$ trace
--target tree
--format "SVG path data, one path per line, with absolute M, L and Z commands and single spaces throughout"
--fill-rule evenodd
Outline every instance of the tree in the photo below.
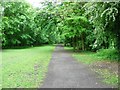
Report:
M 85 11 L 84 15 L 87 17 L 88 17 L 89 20 L 93 25 L 95 29 L 93 30 L 95 31 L 94 35 L 97 37 L 93 46 L 94 48 L 96 45 L 96 48 L 106 48 L 113 47 L 117 48 L 116 47 L 115 45 L 117 44 L 118 49 L 119 47 L 120 46 L 116 43 L 119 43 L 118 39 L 116 38 L 119 38 L 119 34 L 118 36 L 120 29 L 119 31 L 118 24 L 120 19 L 119 18 L 119 12 L 118 12 L 120 8 L 119 9 L 120 3 L 120 2 L 112 2 L 106 3 L 108 2 L 103 2 L 95 3 L 97 2 L 93 2 L 91 3 L 86 3 L 84 6 Z M 114 46 L 113 44 L 114 42 Z

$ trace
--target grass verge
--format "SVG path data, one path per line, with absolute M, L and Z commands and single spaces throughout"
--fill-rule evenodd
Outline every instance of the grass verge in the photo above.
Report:
M 54 46 L 43 46 L 39 47 L 35 47 L 23 49 L 7 49 L 2 51 L 2 88 L 38 88 L 41 84 L 45 76 L 45 74 L 47 71 L 49 62 L 50 62 L 51 55 L 54 49 Z
M 2 52 L 0 50 L 0 90 L 2 89 Z
M 118 84 L 118 62 L 115 60 L 102 59 L 104 58 L 101 54 L 101 56 L 97 54 L 94 52 L 75 52 L 72 54 L 74 58 L 77 58 L 75 59 L 79 62 L 81 62 L 90 66 L 92 70 L 96 72 L 98 75 L 99 76 L 102 78 L 102 82 L 109 84 L 116 87 Z M 66 47 L 65 48 L 65 49 L 70 51 L 71 49 L 72 51 L 72 48 Z

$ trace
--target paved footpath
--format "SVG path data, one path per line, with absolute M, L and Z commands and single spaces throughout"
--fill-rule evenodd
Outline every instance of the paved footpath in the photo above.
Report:
M 48 68 L 49 68 L 48 71 L 47 75 L 44 81 L 42 86 L 39 87 L 42 88 L 110 88 L 112 87 L 103 84 L 99 82 L 99 79 L 97 79 L 95 73 L 90 70 L 91 69 L 87 67 L 89 66 L 83 65 L 85 64 L 80 63 L 75 60 L 74 59 L 69 51 L 64 50 L 63 46 L 61 45 L 60 45 L 56 46 L 56 47 L 52 57 L 51 61 Z

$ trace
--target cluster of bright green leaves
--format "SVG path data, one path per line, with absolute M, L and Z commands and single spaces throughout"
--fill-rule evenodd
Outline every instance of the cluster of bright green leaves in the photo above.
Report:
M 4 17 L 2 19 L 2 34 L 3 36 L 2 40 L 3 46 L 7 46 L 20 45 L 26 45 L 24 44 L 28 45 L 32 43 L 31 40 L 32 38 L 31 33 L 33 33 L 32 29 L 31 31 L 31 26 L 29 25 L 33 24 L 31 22 L 31 16 L 27 16 L 31 14 L 30 9 L 28 4 L 20 2 L 6 2 L 8 3 L 4 3 Z
M 56 22 L 55 15 L 51 13 L 48 13 L 51 11 L 46 9 L 52 8 L 52 5 L 45 5 L 48 6 L 43 9 L 44 10 L 34 8 L 27 3 L 25 2 L 4 2 L 3 7 L 4 5 L 4 15 L 2 19 L 2 43 L 3 47 L 21 46 L 35 45 L 39 45 L 47 43 L 53 43 L 57 42 L 57 36 L 56 31 L 57 33 L 56 26 Z

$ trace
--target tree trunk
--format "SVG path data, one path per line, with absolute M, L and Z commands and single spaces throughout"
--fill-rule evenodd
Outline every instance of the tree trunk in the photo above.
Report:
M 81 36 L 82 48 L 83 52 L 85 49 L 84 42 L 84 38 L 82 34 Z

